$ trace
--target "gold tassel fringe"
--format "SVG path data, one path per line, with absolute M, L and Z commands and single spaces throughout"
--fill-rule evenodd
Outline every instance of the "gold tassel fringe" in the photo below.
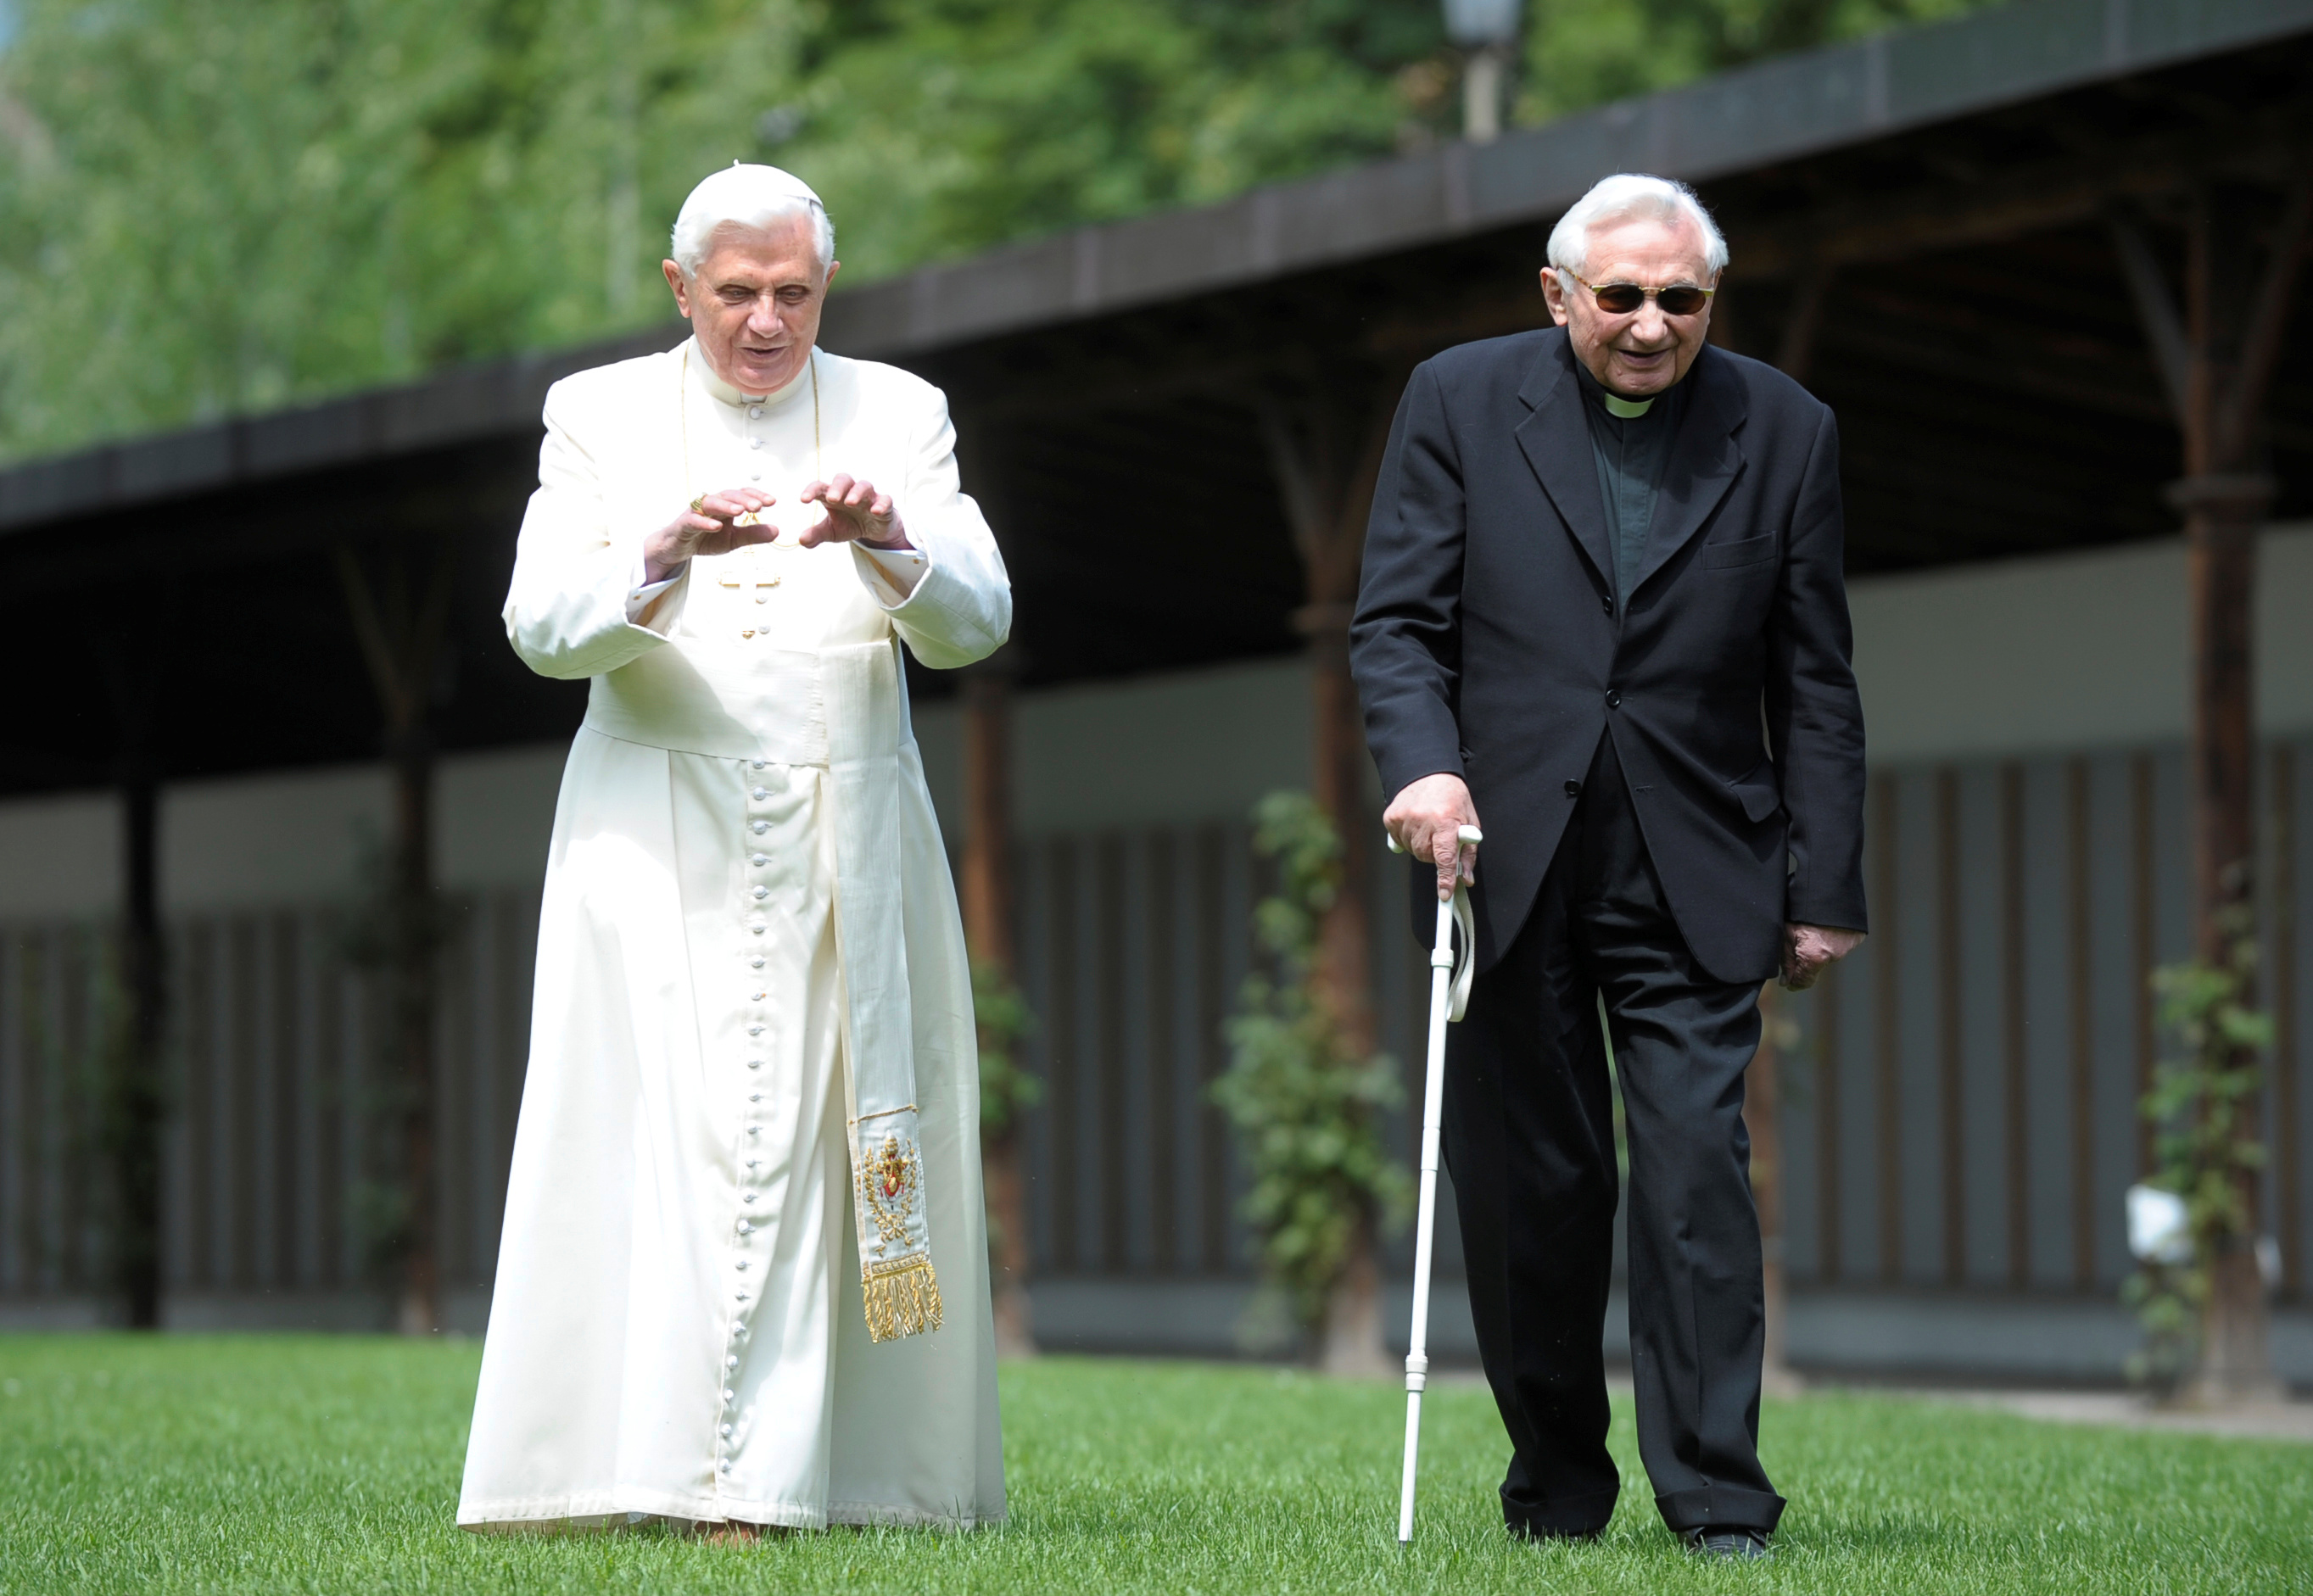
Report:
M 862 1281 L 866 1320 L 873 1341 L 879 1343 L 942 1328 L 944 1314 L 943 1302 L 933 1267 L 926 1255 L 865 1264 Z

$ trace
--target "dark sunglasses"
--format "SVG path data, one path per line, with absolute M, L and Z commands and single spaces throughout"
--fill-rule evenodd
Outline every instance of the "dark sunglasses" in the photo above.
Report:
M 1596 286 L 1569 271 L 1566 276 L 1590 291 L 1602 310 L 1613 314 L 1626 314 L 1638 311 L 1647 298 L 1654 298 L 1663 314 L 1682 317 L 1693 315 L 1703 309 L 1715 290 L 1689 285 L 1679 285 L 1656 289 L 1628 283 L 1616 283 Z

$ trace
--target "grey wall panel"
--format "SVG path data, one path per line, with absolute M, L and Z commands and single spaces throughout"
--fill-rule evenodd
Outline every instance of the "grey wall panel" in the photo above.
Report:
M 31 1101 L 27 1083 L 25 939 L 13 931 L 0 939 L 0 1291 L 19 1293 L 31 1286 L 26 1245 L 28 1155 Z
M 2150 766 L 2133 755 L 2104 755 L 2091 759 L 2089 855 L 2092 863 L 2089 887 L 2091 1053 L 2090 1097 L 2086 1110 L 2091 1173 L 2086 1195 L 2093 1285 L 2115 1285 L 2127 1270 L 2122 1193 L 2138 1174 L 2139 1010 L 2143 954 L 2137 943 L 2142 881 L 2150 874 L 2137 864 L 2138 850 L 2150 845 L 2139 811 L 2150 803 Z
M 327 1079 L 320 1048 L 324 1032 L 320 1004 L 326 978 L 321 966 L 318 915 L 307 911 L 291 916 L 286 950 L 289 1038 L 296 1091 L 289 1136 L 290 1188 L 294 1195 L 289 1222 L 289 1278 L 302 1289 L 321 1285 L 323 1279 L 322 1192 L 327 1182 L 324 1094 Z
M 1824 1026 L 1828 1013 L 1825 984 L 1819 979 L 1816 988 L 1802 993 L 1777 992 L 1778 1012 L 1784 1024 L 1784 1039 L 1778 1059 L 1778 1082 L 1782 1104 L 1783 1163 L 1780 1172 L 1784 1197 L 1784 1258 L 1793 1279 L 1818 1279 L 1825 1273 L 1823 1244 L 1826 1128 L 1824 1092 Z
M 1895 964 L 1899 992 L 1895 1077 L 1899 1160 L 1895 1192 L 1900 1261 L 1895 1274 L 1908 1284 L 1936 1285 L 1943 1278 L 1941 1047 L 1939 919 L 1941 858 L 1938 819 L 1939 773 L 1931 768 L 1896 775 L 1898 897 L 1894 916 L 1901 919 Z
M 1234 1012 L 1242 982 L 1254 962 L 1250 918 L 1261 884 L 1256 881 L 1249 827 L 1240 820 L 1218 827 L 1221 889 L 1218 902 L 1218 1017 Z M 1217 1271 L 1238 1273 L 1252 1266 L 1236 1212 L 1248 1183 L 1235 1138 L 1217 1109 L 1212 1116 L 1215 1181 L 1209 1266 Z M 1225 1044 L 1216 1047 L 1211 1062 L 1215 1078 L 1228 1066 L 1228 1052 Z
M 166 1000 L 175 1033 L 163 1065 L 170 1112 L 163 1143 L 160 1279 L 164 1291 L 181 1288 L 189 1283 L 196 1231 L 194 1221 L 196 1186 L 193 1166 L 196 1121 L 189 1110 L 190 1083 L 183 1029 L 189 999 L 187 939 L 182 926 L 170 927 L 169 951 L 164 971 Z
M 1160 1140 L 1155 1128 L 1157 1083 L 1155 980 L 1156 934 L 1161 931 L 1149 880 L 1151 837 L 1143 832 L 1115 838 L 1116 890 L 1108 909 L 1115 922 L 1115 976 L 1109 996 L 1116 1005 L 1111 1026 L 1116 1101 L 1113 1169 L 1121 1210 L 1114 1226 L 1120 1244 L 1113 1250 L 1114 1268 L 1141 1274 L 1154 1268 L 1156 1249 L 1156 1202 Z
M 2026 1110 L 2029 1206 L 2029 1283 L 2036 1286 L 2061 1290 L 2071 1283 L 2070 1092 L 2071 1011 L 2070 764 L 2062 759 L 2027 760 L 2024 771 L 2024 862 L 2027 881 L 2025 918 Z
M 1040 1267 L 1053 1257 L 1057 1241 L 1052 1222 L 1054 1150 L 1050 1130 L 1055 1083 L 1051 997 L 1054 981 L 1051 870 L 1052 844 L 1049 841 L 1020 847 L 1015 852 L 1017 981 L 1024 998 L 1035 1019 L 1023 1042 L 1023 1062 L 1042 1083 L 1042 1109 L 1025 1118 L 1019 1133 L 1031 1254 Z
M 347 1284 L 362 1280 L 368 1275 L 368 1250 L 363 1232 L 359 1197 L 371 1176 L 368 1139 L 364 1131 L 364 1110 L 370 1100 L 369 1073 L 376 1007 L 368 984 L 340 969 L 330 984 L 336 1002 L 335 1081 L 338 1095 L 336 1152 L 341 1176 L 333 1188 L 336 1223 L 335 1235 L 339 1280 Z
M 1882 1273 L 1882 1119 L 1878 1110 L 1881 1062 L 1877 1024 L 1883 985 L 1882 968 L 1890 942 L 1883 928 L 1896 923 L 1895 898 L 1886 881 L 1886 861 L 1892 857 L 1892 842 L 1883 848 L 1877 802 L 1867 853 L 1872 861 L 1871 917 L 1884 930 L 1852 952 L 1839 972 L 1836 1048 L 1838 1057 L 1839 1225 L 1840 1277 L 1860 1283 L 1878 1279 Z
M 1943 972 L 1958 1002 L 1959 1210 L 1963 1220 L 1960 1284 L 1990 1287 L 2005 1282 L 2008 1267 L 2007 1121 L 2003 1039 L 2007 973 L 2004 944 L 2001 768 L 1980 763 L 1957 774 L 1959 855 L 1953 864 L 1960 925 L 1946 934 L 1947 948 L 1957 956 L 1957 970 Z
M 2274 996 L 2282 1037 L 2274 1065 L 2274 1134 L 2281 1144 L 2269 1189 L 2279 1238 L 2283 1243 L 2284 1291 L 2291 1300 L 2303 1302 L 2313 1270 L 2313 1047 L 2308 1047 L 2309 1009 L 2313 1004 L 2313 750 L 2298 743 L 2284 750 L 2283 790 L 2278 812 L 2285 830 L 2287 897 L 2278 909 L 2284 922 L 2273 939 L 2277 950 Z

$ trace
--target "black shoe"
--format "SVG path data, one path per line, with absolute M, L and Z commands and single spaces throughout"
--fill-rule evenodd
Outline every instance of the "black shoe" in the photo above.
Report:
M 1773 1558 L 1771 1532 L 1755 1529 L 1697 1527 L 1680 1532 L 1688 1551 L 1697 1557 L 1733 1560 L 1765 1560 Z

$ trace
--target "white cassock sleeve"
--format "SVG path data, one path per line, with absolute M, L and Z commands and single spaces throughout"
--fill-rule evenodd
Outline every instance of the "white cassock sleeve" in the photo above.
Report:
M 503 615 L 511 644 L 526 664 L 542 675 L 560 679 L 585 678 L 615 670 L 668 640 L 687 593 L 688 567 L 666 583 L 644 586 L 641 529 L 622 529 L 616 536 L 608 525 L 597 461 L 579 440 L 567 383 L 557 383 L 546 396 L 539 487 L 532 496 L 519 536 L 514 574 Z
M 976 503 L 961 490 L 954 428 L 943 393 L 927 385 L 920 389 L 921 404 L 912 418 L 909 472 L 901 491 L 894 495 L 912 550 L 884 551 L 852 545 L 860 578 L 920 663 L 934 669 L 957 668 L 989 655 L 1008 638 L 1012 597 L 1007 574 L 991 531 Z

